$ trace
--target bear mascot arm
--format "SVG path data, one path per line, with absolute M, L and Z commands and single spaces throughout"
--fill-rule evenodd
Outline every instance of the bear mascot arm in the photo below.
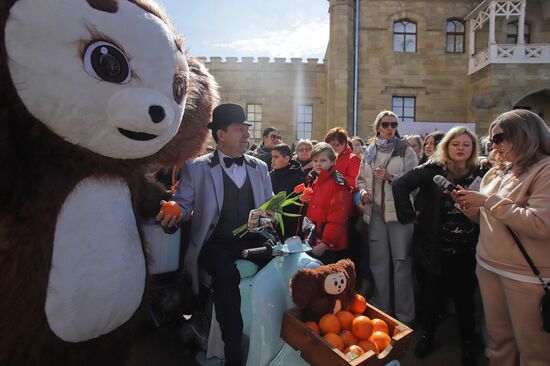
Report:
M 325 265 L 311 269 L 307 268 L 299 271 L 294 275 L 290 282 L 290 286 L 291 296 L 298 309 L 304 310 L 305 320 L 311 320 L 318 321 L 324 314 L 331 313 L 335 313 L 341 310 L 346 310 L 349 304 L 353 299 L 355 292 L 355 264 L 349 259 L 342 259 L 336 263 Z
M 146 0 L 7 0 L 0 3 L 0 160 L 4 172 L 0 187 L 0 365 L 123 365 L 147 307 L 146 283 L 147 269 L 142 223 L 145 218 L 154 217 L 165 194 L 160 186 L 145 179 L 146 172 L 155 167 L 177 165 L 199 153 L 208 133 L 207 124 L 217 99 L 217 85 L 200 60 L 185 54 L 180 38 L 165 15 L 153 2 Z

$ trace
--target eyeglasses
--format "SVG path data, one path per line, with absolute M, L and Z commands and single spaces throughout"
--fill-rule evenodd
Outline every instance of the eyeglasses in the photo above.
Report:
M 268 137 L 272 140 L 280 140 L 283 138 L 279 135 L 271 135 Z
M 391 128 L 396 129 L 398 126 L 398 122 L 382 122 L 381 124 L 382 128 L 386 129 L 390 127 L 391 125 Z
M 308 152 L 312 150 L 311 148 L 299 148 L 297 149 L 296 150 L 296 151 L 301 152 Z
M 504 134 L 502 133 L 496 133 L 498 134 L 494 134 L 492 138 L 490 138 L 490 141 L 491 143 L 496 145 L 502 143 L 504 140 Z

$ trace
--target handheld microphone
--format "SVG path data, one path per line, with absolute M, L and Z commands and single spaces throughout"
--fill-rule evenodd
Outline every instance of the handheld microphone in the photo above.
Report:
M 458 190 L 458 188 L 448 180 L 444 177 L 440 175 L 436 175 L 435 177 L 434 175 L 433 181 L 444 190 L 449 190 L 447 191 L 451 192 L 455 190 Z

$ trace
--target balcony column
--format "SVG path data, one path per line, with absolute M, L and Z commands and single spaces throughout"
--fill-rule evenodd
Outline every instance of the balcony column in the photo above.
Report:
M 496 8 L 496 4 L 495 1 L 492 1 L 489 6 L 490 13 L 489 26 L 489 46 L 496 44 L 495 29 Z
M 469 52 L 470 56 L 474 55 L 475 53 L 475 32 L 473 29 L 473 27 L 470 21 L 470 35 Z
M 525 43 L 524 38 L 525 38 L 524 34 L 525 16 L 526 0 L 523 0 L 520 7 L 520 14 L 518 22 L 518 33 L 517 44 L 520 45 L 524 45 Z

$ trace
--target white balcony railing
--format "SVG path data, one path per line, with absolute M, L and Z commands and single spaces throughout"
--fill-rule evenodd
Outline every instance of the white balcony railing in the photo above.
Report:
M 495 44 L 488 47 L 488 48 L 480 51 L 470 57 L 469 66 L 469 75 L 470 75 L 490 64 L 550 64 L 550 44 L 527 44 L 523 45 L 511 44 Z

